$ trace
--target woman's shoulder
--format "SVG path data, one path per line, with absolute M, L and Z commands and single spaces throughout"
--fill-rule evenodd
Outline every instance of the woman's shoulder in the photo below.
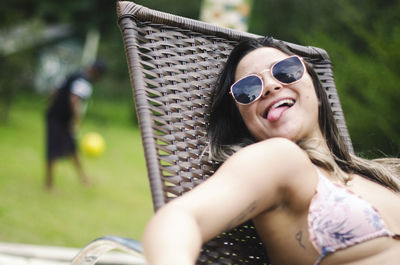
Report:
M 255 143 L 244 148 L 240 151 L 247 155 L 264 155 L 269 157 L 273 160 L 278 162 L 283 161 L 297 163 L 295 162 L 306 163 L 311 163 L 311 162 L 306 152 L 298 145 L 294 142 L 288 139 L 280 137 L 275 137 Z
M 292 209 L 302 207 L 307 204 L 314 193 L 318 182 L 318 177 L 316 168 L 311 161 L 306 152 L 302 149 L 294 142 L 284 138 L 270 138 L 270 139 L 250 145 L 242 149 L 235 154 L 230 162 L 231 165 L 234 164 L 237 171 L 244 172 L 243 177 L 247 183 L 251 183 L 255 190 L 267 197 L 272 195 L 278 198 L 275 205 L 283 203 L 291 207 L 287 209 Z
M 243 170 L 252 170 L 256 169 L 269 175 L 271 181 L 275 180 L 282 185 L 293 184 L 293 178 L 300 179 L 316 173 L 315 168 L 310 159 L 305 151 L 292 141 L 285 138 L 271 138 L 266 140 L 255 143 L 244 148 L 237 152 L 231 159 L 236 163 L 241 163 Z
M 296 143 L 291 140 L 288 139 L 283 137 L 275 137 L 260 141 L 252 145 L 253 147 L 258 146 L 262 146 L 269 145 L 272 147 L 289 148 L 302 149 Z

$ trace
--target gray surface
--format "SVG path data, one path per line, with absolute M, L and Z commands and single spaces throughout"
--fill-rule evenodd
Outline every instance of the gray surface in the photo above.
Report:
M 74 256 L 81 250 L 77 248 L 70 248 L 50 246 L 44 246 L 24 244 L 6 243 L 0 242 L 0 265 L 66 265 L 70 263 Z M 141 265 L 145 264 L 144 260 L 130 255 L 118 252 L 111 252 L 106 254 L 99 260 L 97 264 L 120 264 Z

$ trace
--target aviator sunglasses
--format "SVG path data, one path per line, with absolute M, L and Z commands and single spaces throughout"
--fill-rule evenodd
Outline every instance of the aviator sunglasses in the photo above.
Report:
M 305 66 L 303 62 L 301 57 L 297 56 L 292 56 L 276 62 L 268 69 L 263 70 L 260 74 L 251 74 L 244 77 L 240 79 L 233 84 L 230 89 L 230 93 L 233 97 L 236 102 L 240 104 L 246 105 L 258 100 L 261 96 L 264 88 L 263 79 L 259 76 L 267 71 L 271 71 L 271 75 L 275 80 L 284 85 L 290 85 L 295 83 L 300 80 L 303 76 L 305 71 Z

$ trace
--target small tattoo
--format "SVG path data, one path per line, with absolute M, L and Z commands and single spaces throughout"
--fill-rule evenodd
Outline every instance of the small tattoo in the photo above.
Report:
M 247 216 L 251 213 L 256 209 L 256 202 L 252 202 L 242 213 L 241 212 L 238 216 L 233 219 L 226 225 L 225 230 L 226 231 L 230 230 L 231 229 L 236 225 L 241 223 L 246 219 L 246 215 Z
M 300 230 L 296 235 L 296 239 L 301 247 L 304 249 L 307 248 L 303 245 L 302 240 L 303 232 Z

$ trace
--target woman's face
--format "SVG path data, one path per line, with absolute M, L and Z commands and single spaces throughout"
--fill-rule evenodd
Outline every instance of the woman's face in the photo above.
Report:
M 322 138 L 322 134 L 319 127 L 318 120 L 318 109 L 319 101 L 316 95 L 311 77 L 306 71 L 303 76 L 298 82 L 288 85 L 284 85 L 272 78 L 270 71 L 263 71 L 270 68 L 274 63 L 290 56 L 274 48 L 264 47 L 255 50 L 246 55 L 239 63 L 235 73 L 235 79 L 236 81 L 250 74 L 257 74 L 263 79 L 264 89 L 261 97 L 257 100 L 247 105 L 236 104 L 247 127 L 251 134 L 258 140 L 262 140 L 274 137 L 283 137 L 295 141 L 307 138 Z

